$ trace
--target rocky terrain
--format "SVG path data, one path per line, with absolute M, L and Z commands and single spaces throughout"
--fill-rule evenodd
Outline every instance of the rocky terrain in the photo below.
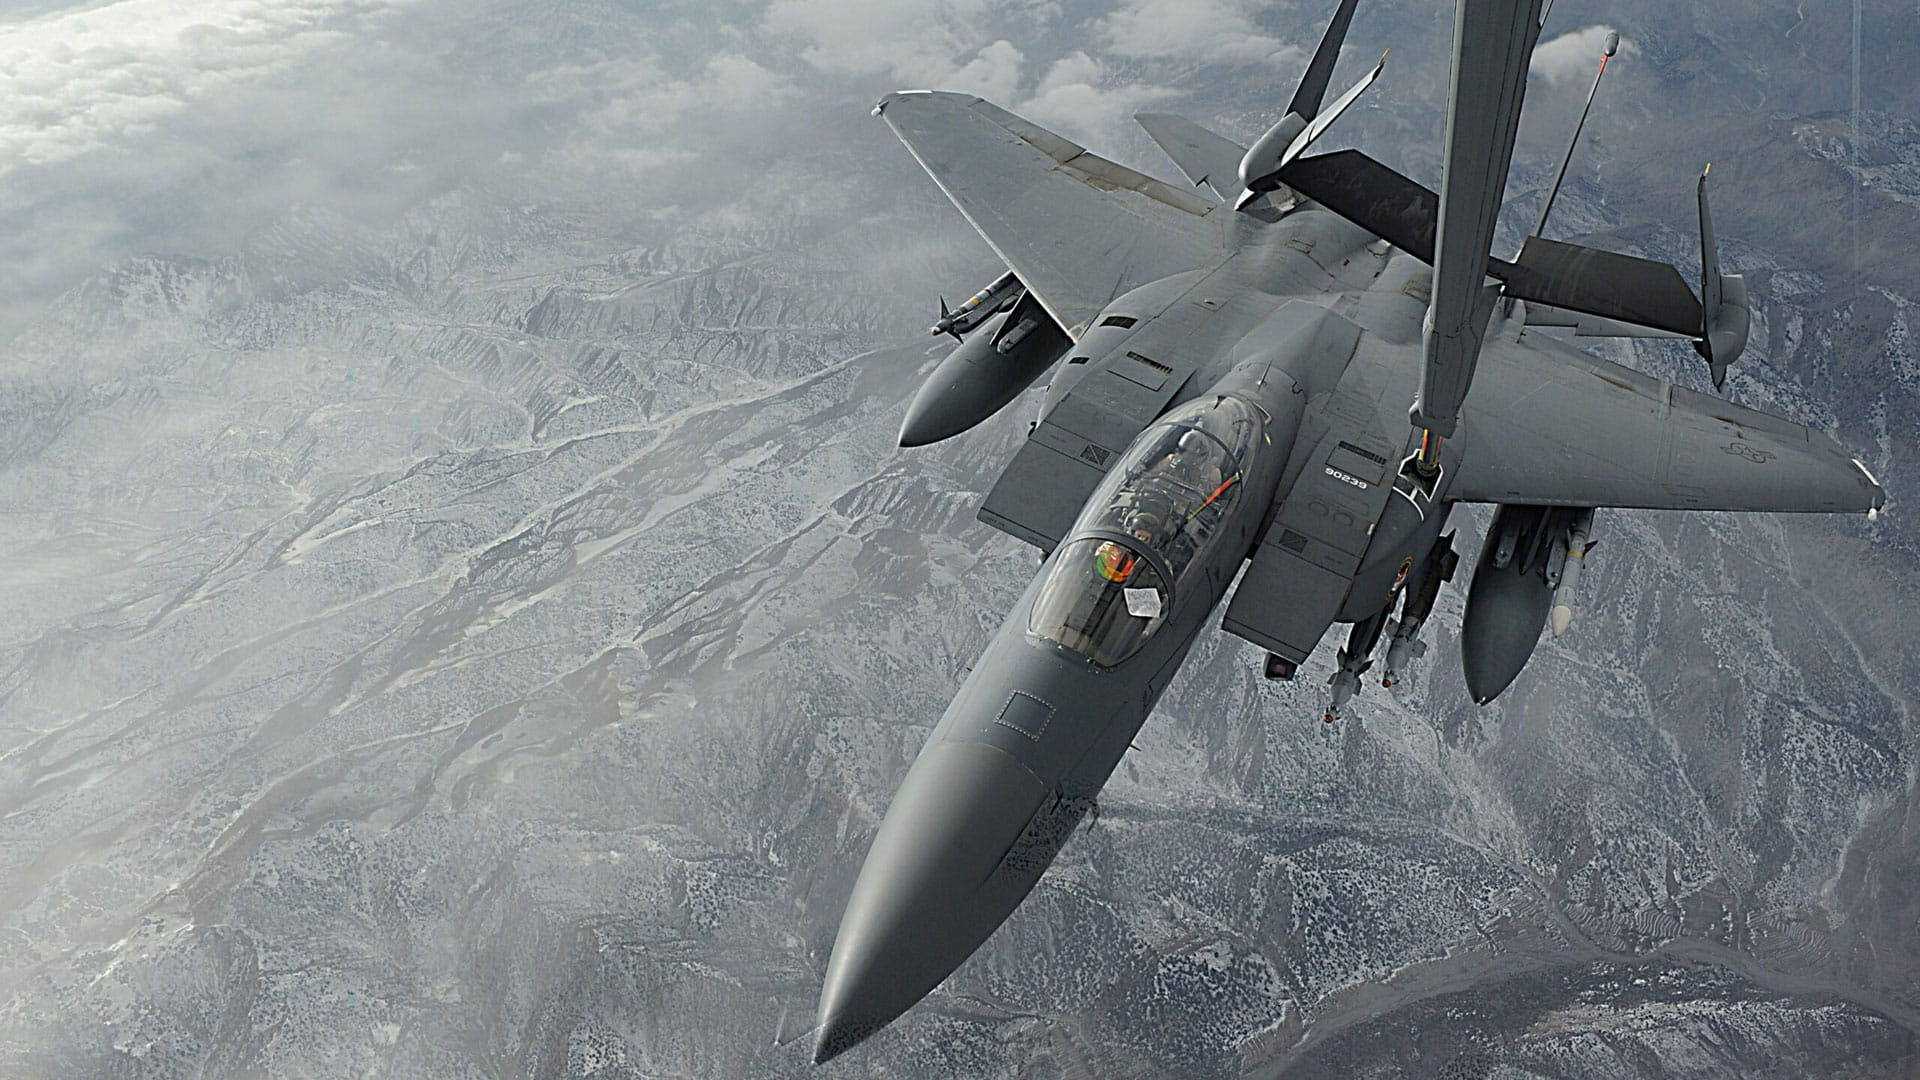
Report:
M 482 173 L 379 219 L 292 205 L 225 251 L 129 253 L 40 305 L 0 353 L 0 1075 L 30 1077 L 763 1077 L 804 1075 L 818 983 L 852 877 L 905 766 L 1033 567 L 1032 550 L 975 522 L 978 501 L 1024 433 L 1031 400 L 948 444 L 902 452 L 892 438 L 918 378 L 944 349 L 923 336 L 928 313 L 995 274 L 991 258 L 853 95 L 884 76 L 841 73 L 796 90 L 818 128 L 781 134 L 780 169 L 620 192 L 565 174 Z M 1710 154 L 1726 258 L 1754 284 L 1758 323 L 1728 396 L 1834 432 L 1889 488 L 1881 520 L 1601 511 L 1581 615 L 1491 707 L 1470 705 L 1456 658 L 1461 592 L 1443 590 L 1426 661 L 1391 693 L 1372 686 L 1337 727 L 1318 722 L 1330 647 L 1291 685 L 1263 681 L 1255 647 L 1209 630 L 1084 829 L 1005 928 L 930 999 L 822 1075 L 1040 1077 L 1915 1077 L 1920 1069 L 1920 663 L 1909 626 L 1919 605 L 1920 261 L 1910 243 L 1920 181 L 1912 12 L 1866 4 L 1867 107 L 1849 105 L 1847 14 L 1752 3 L 1719 21 L 1633 1 L 1609 14 L 1636 44 L 1556 214 L 1558 234 L 1693 265 L 1691 176 Z M 1355 55 L 1393 43 L 1395 63 L 1347 137 L 1431 182 L 1447 12 L 1387 3 L 1355 23 Z M 708 41 L 697 14 L 496 4 L 448 30 L 451 49 L 539 68 L 631 40 Z M 1182 84 L 1181 110 L 1250 138 L 1295 73 L 1147 55 L 1105 60 L 1103 87 Z M 1535 86 L 1541 103 L 1515 167 L 1514 218 L 1530 220 L 1553 163 L 1568 101 Z M 1704 389 L 1705 367 L 1683 346 L 1605 344 L 1609 356 Z M 1100 15 L 1071 3 L 1024 46 L 1036 63 Z M 1280 40 L 1310 41 L 1323 14 L 1301 7 L 1260 16 Z M 1463 506 L 1454 517 L 1470 560 L 1489 512 Z M 1113 154 L 1171 176 L 1130 134 Z M 743 46 L 775 72 L 797 44 Z

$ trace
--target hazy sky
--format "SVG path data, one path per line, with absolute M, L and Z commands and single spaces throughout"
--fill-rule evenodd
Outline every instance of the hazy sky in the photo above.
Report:
M 776 0 L 770 3 L 675 4 L 535 3 L 513 0 L 122 0 L 113 4 L 17 4 L 0 18 L 0 262 L 8 326 L 100 263 L 143 248 L 218 256 L 294 208 L 315 208 L 374 223 L 448 186 L 525 182 L 541 193 L 628 185 L 641 205 L 668 206 L 722 192 L 737 198 L 771 159 L 811 150 L 849 125 L 842 104 L 899 84 L 976 90 L 1086 138 L 1112 130 L 1136 109 L 1174 96 L 1154 72 L 1207 57 L 1231 63 L 1258 63 L 1289 47 L 1254 26 L 1250 2 L 1134 0 L 1063 35 L 1081 47 L 1049 49 L 1047 28 L 1061 19 L 1057 7 L 978 0 Z
M 10 326 L 81 275 L 131 250 L 220 255 L 295 208 L 315 208 L 374 223 L 450 185 L 520 184 L 540 196 L 631 188 L 635 209 L 735 203 L 775 159 L 816 155 L 865 118 L 854 106 L 902 85 L 973 90 L 1096 146 L 1125 136 L 1132 111 L 1172 103 L 1197 66 L 1224 65 L 1263 79 L 1296 70 L 1304 53 L 1273 27 L 1310 40 L 1324 14 L 1241 0 L 1127 0 L 1110 8 L 986 0 L 779 0 L 709 4 L 434 0 L 120 0 L 116 3 L 15 5 L 0 20 L 0 275 L 8 281 L 0 327 Z M 859 137 L 879 141 L 878 125 L 864 125 Z
M 888 142 L 858 106 L 886 89 L 910 85 L 972 90 L 1111 154 L 1145 147 L 1126 119 L 1140 108 L 1179 108 L 1184 87 L 1240 81 L 1284 94 L 1331 5 L 1225 0 L 1126 0 L 1110 5 L 970 0 L 733 0 L 719 3 L 502 0 L 135 0 L 82 4 L 27 0 L 0 14 L 0 338 L 85 274 L 132 251 L 222 256 L 294 211 L 331 213 L 372 227 L 449 187 L 498 187 L 504 199 L 625 201 L 635 213 L 692 214 L 760 206 L 753 193 L 800 200 L 847 169 L 849 151 Z M 1440 4 L 1429 27 L 1362 14 L 1347 63 L 1363 66 L 1380 37 L 1425 43 L 1397 52 L 1376 100 L 1416 91 L 1445 58 L 1429 39 L 1448 18 Z M 1592 25 L 1544 43 L 1536 63 L 1542 90 L 1579 94 L 1605 26 Z

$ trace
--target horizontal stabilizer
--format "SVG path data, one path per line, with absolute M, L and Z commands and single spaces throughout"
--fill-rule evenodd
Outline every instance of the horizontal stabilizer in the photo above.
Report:
M 1174 114 L 1142 113 L 1133 117 L 1195 185 L 1206 185 L 1224 200 L 1230 200 L 1238 194 L 1239 184 L 1237 170 L 1247 149 L 1189 119 Z

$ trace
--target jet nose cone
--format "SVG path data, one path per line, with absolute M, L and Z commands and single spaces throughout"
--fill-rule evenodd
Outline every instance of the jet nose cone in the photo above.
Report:
M 1032 887 L 1058 842 L 1038 860 L 1016 858 L 1037 812 L 1049 801 L 1047 787 L 1006 752 L 978 743 L 944 743 L 930 746 L 913 765 L 882 825 L 849 899 L 828 966 L 820 1004 L 815 1064 L 829 1060 L 873 1034 L 927 995 L 987 939 Z
M 910 404 L 899 433 L 898 444 L 905 449 L 928 445 L 948 438 L 965 430 L 967 425 L 957 422 L 938 397 L 923 390 Z

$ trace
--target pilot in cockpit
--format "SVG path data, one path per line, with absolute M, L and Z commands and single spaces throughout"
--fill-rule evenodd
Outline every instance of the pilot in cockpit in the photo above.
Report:
M 1180 438 L 1175 451 L 1166 461 L 1168 476 L 1180 483 L 1203 494 L 1213 492 L 1221 482 L 1220 472 L 1208 451 L 1207 438 L 1198 431 L 1189 430 Z
M 1128 518 L 1127 531 L 1145 546 L 1151 548 L 1157 546 L 1161 535 L 1160 518 L 1147 510 L 1137 510 Z

